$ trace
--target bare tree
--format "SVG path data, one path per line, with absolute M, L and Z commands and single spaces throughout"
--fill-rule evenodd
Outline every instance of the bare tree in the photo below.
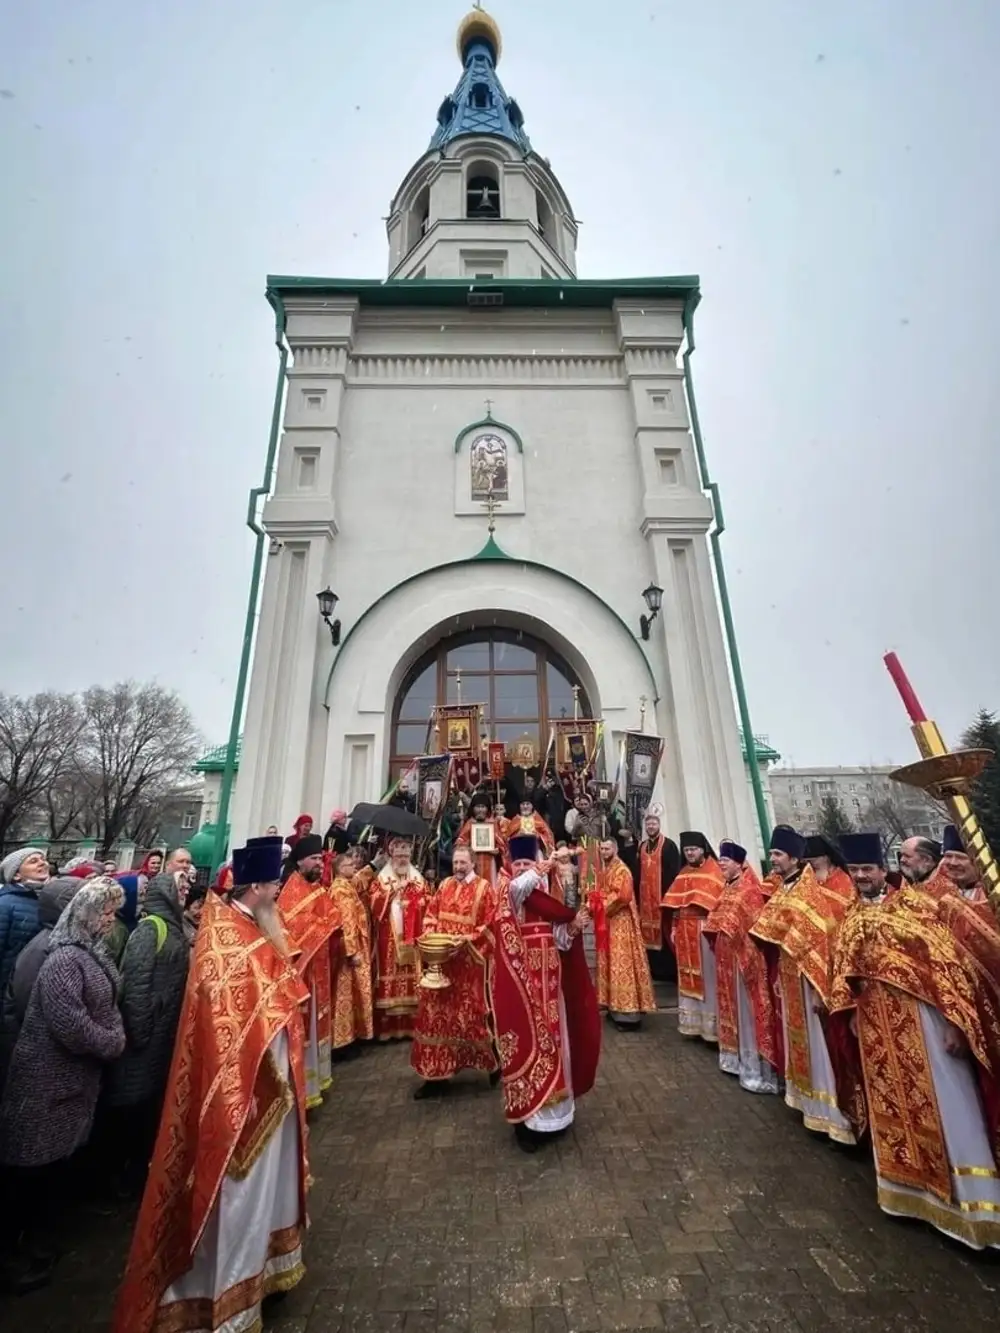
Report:
M 82 712 L 75 696 L 46 692 L 27 698 L 0 694 L 0 847 L 29 816 L 40 810 L 46 793 L 64 771 L 78 744 L 83 724 Z
M 95 773 L 99 785 L 102 849 L 106 854 L 118 837 L 130 827 L 144 830 L 155 806 L 164 802 L 188 777 L 199 748 L 199 737 L 188 709 L 177 694 L 153 683 L 142 685 L 130 681 L 119 683 L 110 688 L 94 687 L 85 692 L 82 699 L 85 722 L 86 767 Z
M 101 817 L 100 778 L 95 772 L 84 767 L 75 755 L 69 758 L 62 771 L 56 775 L 45 791 L 43 801 L 49 836 L 54 842 L 71 838 L 95 838 L 100 830 Z
M 860 826 L 880 833 L 884 851 L 911 836 L 917 825 L 934 826 L 942 821 L 942 808 L 929 797 L 917 790 L 891 780 L 885 774 L 872 771 L 872 793 L 860 820 Z

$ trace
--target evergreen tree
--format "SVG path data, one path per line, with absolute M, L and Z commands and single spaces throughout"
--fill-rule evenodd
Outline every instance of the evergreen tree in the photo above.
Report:
M 975 721 L 963 735 L 961 744 L 966 748 L 985 748 L 993 751 L 993 757 L 988 763 L 970 791 L 970 801 L 983 829 L 985 835 L 995 856 L 1000 852 L 1000 721 L 995 714 L 981 707 Z
M 841 834 L 854 831 L 853 825 L 838 797 L 834 795 L 827 795 L 822 798 L 817 819 L 817 832 L 835 844 Z

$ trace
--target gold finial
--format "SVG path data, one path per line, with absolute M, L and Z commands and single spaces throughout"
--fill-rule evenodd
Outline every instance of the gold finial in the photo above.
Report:
M 483 505 L 487 512 L 488 516 L 488 531 L 491 538 L 495 531 L 495 516 L 499 505 L 491 484 L 491 488 Z
M 489 44 L 493 51 L 495 65 L 499 63 L 502 49 L 502 39 L 498 24 L 477 2 L 473 8 L 460 22 L 457 33 L 456 44 L 460 60 L 464 65 L 467 48 L 470 42 L 477 39 L 484 40 Z

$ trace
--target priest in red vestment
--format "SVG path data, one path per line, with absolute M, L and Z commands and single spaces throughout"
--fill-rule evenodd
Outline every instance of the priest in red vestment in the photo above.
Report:
M 475 872 L 479 877 L 488 880 L 491 885 L 496 885 L 499 864 L 506 855 L 506 821 L 501 817 L 494 816 L 492 798 L 484 791 L 478 790 L 472 795 L 469 818 L 465 820 L 456 836 L 455 847 L 471 847 L 473 824 L 488 825 L 493 829 L 494 852 L 473 852 Z
M 302 1005 L 309 996 L 293 964 L 277 910 L 282 843 L 280 837 L 254 839 L 234 853 L 234 886 L 228 900 L 209 893 L 195 941 L 156 1146 L 115 1311 L 113 1333 L 204 1333 L 261 1327 L 261 1302 L 269 1295 L 289 1290 L 301 1280 L 307 1174 Z
M 714 852 L 705 835 L 697 831 L 687 831 L 679 835 L 684 864 L 662 900 L 662 907 L 671 909 L 670 942 L 677 960 L 679 1006 L 678 1011 L 678 1028 L 681 1035 L 697 1037 L 711 1043 L 717 1042 L 716 974 L 714 955 L 704 933 L 705 921 L 720 899 L 724 886 L 724 879 Z
M 489 1074 L 494 1084 L 498 1078 L 498 1062 L 491 1032 L 487 994 L 487 954 L 497 895 L 490 882 L 476 874 L 468 846 L 456 846 L 453 851 L 453 875 L 445 880 L 426 903 L 422 933 L 438 932 L 463 938 L 457 952 L 442 965 L 450 986 L 439 990 L 420 987 L 411 1058 L 412 1067 L 424 1081 L 413 1093 L 417 1100 L 447 1087 L 447 1081 L 462 1069 L 475 1069 Z
M 828 1022 L 835 942 L 843 918 L 859 900 L 841 852 L 824 838 L 815 835 L 804 839 L 782 825 L 772 832 L 772 844 L 779 853 L 790 847 L 796 867 L 759 915 L 751 930 L 752 937 L 779 951 L 778 966 L 787 1104 L 801 1112 L 805 1126 L 840 1143 L 853 1144 L 863 1131 L 865 1119 L 864 1101 L 856 1055 L 840 1038 L 840 1028 Z
M 389 861 L 371 882 L 368 899 L 373 922 L 376 969 L 375 986 L 375 1037 L 380 1040 L 411 1038 L 418 1005 L 419 962 L 415 942 L 422 932 L 423 913 L 429 893 L 424 878 L 412 863 L 413 839 L 394 835 L 388 842 Z
M 644 945 L 649 955 L 650 966 L 653 977 L 662 980 L 671 979 L 675 974 L 672 957 L 663 928 L 662 898 L 670 888 L 680 868 L 680 854 L 676 844 L 662 833 L 663 806 L 655 803 L 647 809 L 644 821 L 645 837 L 639 846 L 638 857 L 639 892 L 639 914 Z
M 310 993 L 310 1002 L 307 1020 L 305 1058 L 307 1105 L 311 1110 L 322 1103 L 322 1094 L 331 1086 L 332 1016 L 332 991 L 330 939 L 341 926 L 339 913 L 323 881 L 324 861 L 322 839 L 313 833 L 300 838 L 288 853 L 285 870 L 290 872 L 280 892 L 279 910 L 297 967 Z
M 835 1017 L 846 1012 L 859 1040 L 874 1155 L 879 1206 L 888 1214 L 921 1220 L 972 1248 L 1000 1247 L 1000 939 L 995 920 L 987 921 L 975 906 L 955 891 L 939 892 L 932 873 L 928 880 L 910 882 L 877 905 L 859 905 L 846 915 L 837 940 L 831 1006 Z
M 714 943 L 716 970 L 719 1061 L 722 1071 L 737 1075 L 743 1088 L 753 1093 L 779 1093 L 779 1055 L 776 1020 L 765 960 L 748 935 L 768 898 L 773 885 L 763 886 L 753 866 L 747 862 L 747 850 L 730 839 L 720 843 L 719 864 L 727 883 L 720 901 L 705 921 L 704 932 Z
M 502 1072 L 506 1119 L 514 1125 L 518 1145 L 529 1154 L 573 1123 L 576 1101 L 593 1087 L 600 1053 L 601 1026 L 594 988 L 583 947 L 582 931 L 589 917 L 585 910 L 577 912 L 557 902 L 545 889 L 547 864 L 540 860 L 537 838 L 525 837 L 510 840 L 511 877 L 502 879 L 493 931 L 494 951 L 490 987 Z
M 862 901 L 873 904 L 881 902 L 891 890 L 887 877 L 881 835 L 877 832 L 842 833 L 838 838 L 838 843 L 847 864 L 847 869 Z
M 966 850 L 956 825 L 949 824 L 944 829 L 942 839 L 942 849 L 941 870 L 952 881 L 963 898 L 975 904 L 986 904 L 987 896 L 976 862 L 971 858 Z
M 533 800 L 529 795 L 520 799 L 518 813 L 507 822 L 506 835 L 508 839 L 520 836 L 536 837 L 539 841 L 544 857 L 550 857 L 555 847 L 555 839 L 551 829 L 546 821 L 538 811 Z
M 597 990 L 599 1007 L 607 1012 L 615 1025 L 622 1030 L 637 1030 L 641 1024 L 641 1015 L 656 1010 L 648 959 L 644 948 L 631 871 L 619 857 L 617 840 L 607 836 L 599 845 L 600 861 L 596 888 L 589 894 L 588 907 L 593 920 L 597 955 Z

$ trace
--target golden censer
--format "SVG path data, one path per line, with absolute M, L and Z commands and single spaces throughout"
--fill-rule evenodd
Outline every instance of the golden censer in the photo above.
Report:
M 422 988 L 433 989 L 442 989 L 447 988 L 452 984 L 443 971 L 443 965 L 455 952 L 461 943 L 461 939 L 455 936 L 438 932 L 430 932 L 420 937 L 416 942 L 420 956 L 425 968 L 419 984 Z

